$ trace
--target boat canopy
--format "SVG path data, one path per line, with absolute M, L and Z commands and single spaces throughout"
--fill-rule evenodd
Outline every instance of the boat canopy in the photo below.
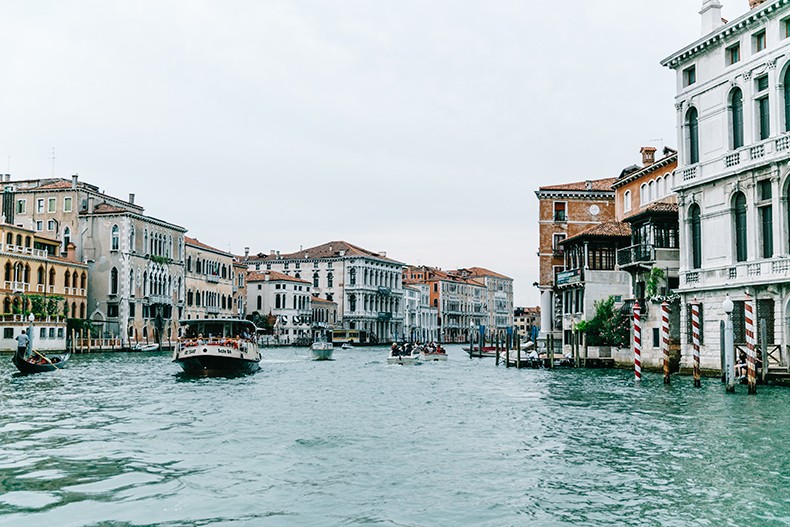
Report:
M 256 333 L 257 329 L 255 325 L 249 321 L 238 319 L 198 319 L 194 320 L 183 320 L 180 322 L 184 329 L 183 338 L 196 338 L 200 336 L 207 338 L 233 338 L 243 336 L 248 338 Z

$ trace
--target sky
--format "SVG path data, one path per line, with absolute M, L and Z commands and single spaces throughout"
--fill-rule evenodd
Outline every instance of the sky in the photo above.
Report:
M 0 0 L 0 171 L 18 179 L 78 176 L 121 198 L 133 193 L 149 215 L 183 226 L 200 241 L 240 255 L 248 245 L 252 253 L 289 252 L 340 239 L 407 263 L 451 269 L 481 266 L 514 278 L 515 305 L 538 305 L 538 258 L 537 187 L 544 185 L 617 176 L 623 167 L 640 162 L 640 146 L 676 146 L 673 72 L 660 66 L 659 61 L 700 37 L 700 0 L 484 0 L 225 0 L 141 1 L 87 0 L 21 2 Z M 732 19 L 748 11 L 747 0 L 725 0 L 724 17 Z

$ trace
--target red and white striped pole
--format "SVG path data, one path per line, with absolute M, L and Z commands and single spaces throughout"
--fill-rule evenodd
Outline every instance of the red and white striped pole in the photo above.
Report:
M 699 305 L 696 300 L 691 304 L 692 322 L 691 320 L 692 328 L 693 356 L 693 379 L 695 387 L 701 387 L 700 368 L 700 332 L 699 309 Z
M 641 322 L 640 320 L 641 308 L 638 301 L 636 301 L 633 308 L 633 313 L 634 321 L 633 319 L 634 345 L 634 363 L 635 381 L 641 381 L 642 377 L 641 368 Z
M 665 300 L 661 305 L 662 331 L 661 340 L 661 344 L 663 355 L 663 366 L 664 384 L 670 384 L 670 366 L 669 343 L 669 305 Z
M 751 299 L 750 295 L 747 294 L 747 298 L 744 304 L 745 310 L 745 327 L 748 355 L 747 361 L 748 394 L 756 394 L 756 352 L 755 348 L 756 344 L 756 338 L 753 301 Z

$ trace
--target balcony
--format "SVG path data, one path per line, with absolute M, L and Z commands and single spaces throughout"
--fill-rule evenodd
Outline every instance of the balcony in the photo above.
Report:
M 790 256 L 777 257 L 747 262 L 739 262 L 724 266 L 702 269 L 686 270 L 681 276 L 681 287 L 686 290 L 700 288 L 715 288 L 736 285 L 742 286 L 759 285 L 765 285 L 790 282 Z
M 377 315 L 377 320 L 380 321 L 388 321 L 392 320 L 392 313 L 390 312 L 378 312 Z
M 220 278 L 219 275 L 209 274 L 207 275 L 206 276 L 206 281 L 209 283 L 219 283 Z
M 169 305 L 173 303 L 172 298 L 166 295 L 149 295 L 149 304 L 167 304 Z
M 23 282 L 13 281 L 5 281 L 4 284 L 4 288 L 11 291 L 15 293 L 22 293 L 30 291 L 30 285 Z
M 217 306 L 206 306 L 206 313 L 210 315 L 215 315 L 220 313 L 220 308 Z
M 678 172 L 681 176 L 681 180 L 676 182 L 680 188 L 727 176 L 735 172 L 740 172 L 761 166 L 790 156 L 790 132 L 785 134 L 742 147 L 737 150 L 728 152 L 716 158 L 704 160 L 700 163 L 689 166 L 680 166 Z
M 390 296 L 392 293 L 392 289 L 388 287 L 379 286 L 377 290 L 378 295 L 385 296 Z

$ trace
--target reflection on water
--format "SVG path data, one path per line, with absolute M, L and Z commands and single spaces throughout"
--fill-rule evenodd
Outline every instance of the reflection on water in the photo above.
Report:
M 163 525 L 443 525 L 790 525 L 790 426 L 790 390 L 762 386 L 757 397 L 727 396 L 716 380 L 706 380 L 702 389 L 694 389 L 689 378 L 679 378 L 668 388 L 657 375 L 634 387 L 631 372 L 496 369 L 492 359 L 470 359 L 458 348 L 450 347 L 450 361 L 413 367 L 386 366 L 387 348 L 335 350 L 334 361 L 311 362 L 306 349 L 266 349 L 260 373 L 234 378 L 188 378 L 164 353 L 76 356 L 64 371 L 18 377 L 6 356 L 0 363 L 0 526 Z

